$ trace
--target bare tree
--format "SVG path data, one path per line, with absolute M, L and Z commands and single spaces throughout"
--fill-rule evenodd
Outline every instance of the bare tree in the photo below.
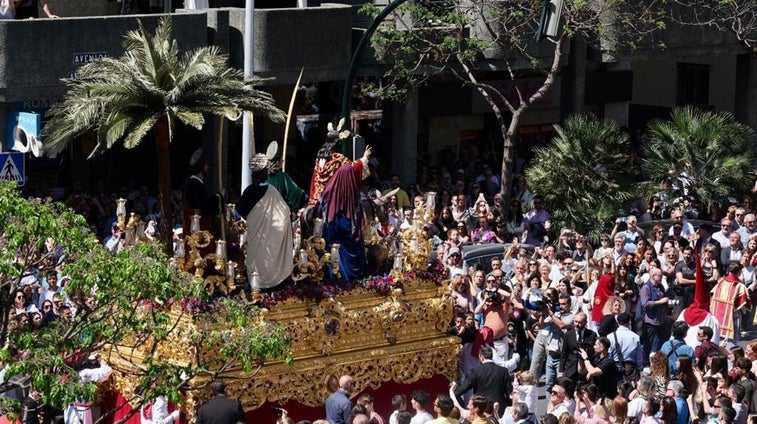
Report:
M 662 9 L 658 8 L 655 0 L 557 1 L 543 3 L 531 0 L 450 0 L 418 2 L 400 7 L 394 15 L 394 21 L 381 27 L 372 40 L 378 57 L 390 64 L 380 87 L 372 87 L 375 93 L 385 98 L 402 99 L 407 89 L 423 84 L 436 77 L 449 74 L 480 93 L 496 117 L 503 143 L 501 189 L 505 202 L 509 202 L 509 190 L 513 177 L 514 148 L 517 132 L 523 115 L 546 96 L 553 86 L 567 55 L 571 40 L 582 39 L 600 51 L 605 59 L 614 60 L 612 55 L 624 50 L 633 49 L 642 41 L 648 46 L 655 31 L 664 27 Z M 532 92 L 525 93 L 517 84 L 513 85 L 514 95 L 509 97 L 486 80 L 486 71 L 505 71 L 510 80 L 538 76 L 544 79 Z M 378 8 L 366 7 L 365 11 L 376 16 Z M 559 24 L 549 32 L 550 22 Z M 543 13 L 545 8 L 555 13 Z

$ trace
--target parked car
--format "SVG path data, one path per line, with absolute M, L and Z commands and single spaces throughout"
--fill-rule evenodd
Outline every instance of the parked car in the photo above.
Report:
M 488 273 L 491 271 L 491 260 L 496 257 L 502 259 L 506 251 L 511 245 L 511 243 L 492 243 L 494 244 L 466 245 L 463 246 L 463 260 L 469 269 L 481 269 Z M 534 251 L 534 246 L 529 244 L 519 245 L 527 249 L 531 255 Z M 437 258 L 437 252 L 435 249 L 432 254 L 431 258 Z

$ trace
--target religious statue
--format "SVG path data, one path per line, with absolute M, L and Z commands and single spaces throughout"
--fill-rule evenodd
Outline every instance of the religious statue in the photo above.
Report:
M 272 142 L 269 146 L 266 154 L 256 154 L 250 160 L 250 167 L 252 171 L 252 183 L 246 188 L 235 207 L 237 212 L 246 219 L 247 232 L 246 241 L 246 268 L 252 282 L 252 273 L 259 274 L 259 288 L 270 288 L 279 284 L 291 275 L 293 267 L 293 235 L 289 208 L 286 202 L 275 188 L 267 183 L 270 160 L 274 157 L 278 146 L 276 142 Z

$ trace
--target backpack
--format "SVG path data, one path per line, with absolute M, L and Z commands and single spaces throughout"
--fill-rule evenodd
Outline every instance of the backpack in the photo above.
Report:
M 673 354 L 675 354 L 677 358 L 678 356 L 677 349 L 686 344 L 685 342 L 679 342 L 676 344 L 677 343 L 672 343 L 671 346 L 671 350 L 667 355 L 668 360 Z

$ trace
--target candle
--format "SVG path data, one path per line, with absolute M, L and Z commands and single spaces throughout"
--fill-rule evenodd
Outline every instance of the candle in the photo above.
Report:
M 333 243 L 331 249 L 331 260 L 334 262 L 339 262 L 340 257 L 339 254 L 340 244 L 336 243 Z
M 190 232 L 192 234 L 194 234 L 200 231 L 200 220 L 201 216 L 197 214 L 193 214 L 191 217 Z
M 174 256 L 181 259 L 185 257 L 185 241 L 181 239 L 180 239 L 176 241 L 176 242 L 174 250 Z
M 397 254 L 394 258 L 393 269 L 395 271 L 401 272 L 403 267 L 403 259 L 402 255 Z
M 256 271 L 252 273 L 251 282 L 251 284 L 253 292 L 259 292 L 260 288 L 260 277 L 259 273 Z
M 221 261 L 225 261 L 227 257 L 226 244 L 226 242 L 222 240 L 218 240 L 216 244 L 216 254 L 217 260 Z
M 236 274 L 236 269 L 235 271 L 236 266 L 235 262 L 231 261 L 227 263 L 226 275 L 227 281 L 231 282 L 235 280 Z
M 432 210 L 436 209 L 435 208 L 435 201 L 436 193 L 431 191 L 426 193 L 426 208 Z
M 123 198 L 119 198 L 118 200 L 117 198 L 117 204 L 116 215 L 120 218 L 122 218 L 126 216 L 126 204 L 127 200 Z
M 307 251 L 304 249 L 300 249 L 299 254 L 300 262 L 302 265 L 306 265 L 308 262 L 308 258 Z
M 323 230 L 324 224 L 322 219 L 318 218 L 314 219 L 313 236 L 318 237 L 322 237 Z

